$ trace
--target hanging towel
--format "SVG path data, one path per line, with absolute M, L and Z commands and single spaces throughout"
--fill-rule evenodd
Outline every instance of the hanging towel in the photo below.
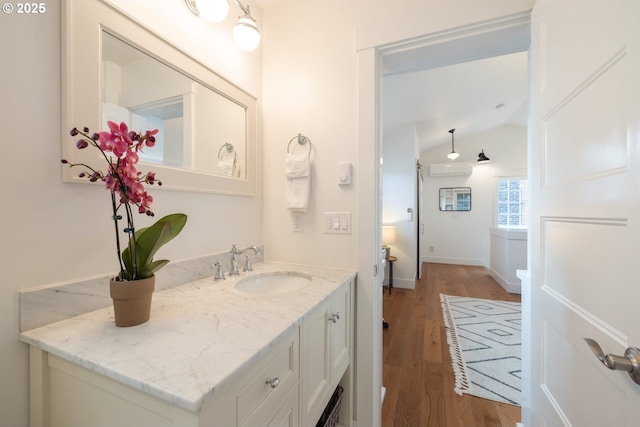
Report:
M 233 175 L 235 160 L 234 158 L 232 158 L 225 160 L 219 159 L 217 163 L 217 174 L 224 176 L 229 176 L 229 177 L 233 176 Z
M 310 159 L 308 155 L 302 156 L 295 156 L 291 153 L 287 153 L 285 164 L 286 188 L 286 204 L 288 209 L 294 211 L 303 212 L 307 211 L 310 199 Z

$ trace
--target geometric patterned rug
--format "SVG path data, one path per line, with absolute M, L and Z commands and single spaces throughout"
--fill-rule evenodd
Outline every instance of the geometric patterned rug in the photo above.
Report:
M 514 405 L 521 406 L 521 303 L 452 296 L 440 294 L 444 320 L 456 380 L 455 392 L 459 394 L 463 393 Z

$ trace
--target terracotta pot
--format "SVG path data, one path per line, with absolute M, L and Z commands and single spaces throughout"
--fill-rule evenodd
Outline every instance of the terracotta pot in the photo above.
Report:
M 115 321 L 117 327 L 125 327 L 138 325 L 149 321 L 152 296 L 155 286 L 155 276 L 145 279 L 133 281 L 120 281 L 110 280 L 110 294 L 113 301 Z

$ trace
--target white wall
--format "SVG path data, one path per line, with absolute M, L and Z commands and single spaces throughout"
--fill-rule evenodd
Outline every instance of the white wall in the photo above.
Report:
M 411 289 L 415 288 L 417 250 L 416 227 L 417 222 L 416 195 L 416 155 L 417 139 L 414 125 L 409 125 L 384 133 L 383 138 L 382 193 L 382 224 L 396 226 L 396 242 L 390 245 L 391 254 L 399 259 L 393 264 L 393 287 Z M 408 221 L 407 208 L 413 209 L 413 221 Z M 389 267 L 384 274 L 389 275 Z
M 423 246 L 424 250 L 423 261 L 452 264 L 489 266 L 490 256 L 490 237 L 489 228 L 494 226 L 494 219 L 496 199 L 497 176 L 526 175 L 527 147 L 527 128 L 508 126 L 504 126 L 493 130 L 466 138 L 463 132 L 456 132 L 456 151 L 461 154 L 456 163 L 474 163 L 472 175 L 465 177 L 429 177 L 429 173 L 425 173 L 423 207 L 425 230 Z M 443 187 L 471 187 L 472 201 L 472 208 L 470 212 L 440 212 L 438 206 L 438 190 Z M 450 144 L 421 154 L 421 160 L 426 167 L 432 163 L 443 163 L 452 162 L 445 156 L 451 151 Z M 476 164 L 478 154 L 483 149 L 492 162 L 484 164 Z
M 0 173 L 0 177 L 5 184 L 2 191 L 3 202 L 0 216 L 4 229 L 0 245 L 0 263 L 2 274 L 0 285 L 0 375 L 0 426 L 28 426 L 28 348 L 17 340 L 17 290 L 112 273 L 117 269 L 109 198 L 104 189 L 82 184 L 62 184 L 60 176 L 60 104 L 60 2 L 47 1 L 45 14 L 28 16 L 1 14 L 0 32 L 4 40 L 13 40 L 0 46 L 0 54 L 5 59 L 0 70 L 0 91 L 3 101 L 0 107 L 0 138 L 4 160 Z M 241 245 L 262 243 L 262 197 L 235 197 L 196 193 L 186 193 L 155 189 L 153 209 L 158 215 L 179 211 L 189 214 L 188 222 L 181 235 L 162 250 L 167 259 L 176 261 L 226 250 L 234 243 Z M 186 47 L 212 68 L 260 98 L 262 85 L 261 50 L 244 54 L 231 42 L 231 29 L 204 23 L 192 16 L 181 1 L 167 1 L 160 7 L 145 0 L 118 0 L 150 26 L 159 30 L 171 40 Z M 141 216 L 135 220 L 138 227 L 148 224 L 148 218 Z M 206 40 L 206 43 L 193 43 L 193 40 Z
M 528 235 L 527 230 L 511 230 L 503 228 L 490 228 L 491 237 L 490 242 L 490 264 L 489 273 L 507 292 L 514 293 L 522 293 L 521 282 L 517 275 L 518 270 L 527 270 L 527 265 Z
M 345 4 L 337 10 L 335 2 L 284 2 L 283 6 L 265 10 L 264 35 L 264 156 L 264 182 L 267 202 L 264 207 L 264 237 L 268 258 L 285 259 L 295 262 L 342 267 L 356 267 L 357 243 L 355 231 L 348 235 L 325 234 L 323 212 L 351 212 L 353 221 L 357 211 L 356 192 L 363 184 L 357 181 L 356 135 L 357 89 L 355 72 L 356 58 L 353 42 L 353 5 Z M 293 233 L 291 216 L 285 205 L 284 161 L 288 142 L 300 132 L 311 140 L 313 148 L 312 157 L 311 200 L 308 212 L 303 215 L 304 232 Z M 348 161 L 354 165 L 352 186 L 338 186 L 337 165 Z

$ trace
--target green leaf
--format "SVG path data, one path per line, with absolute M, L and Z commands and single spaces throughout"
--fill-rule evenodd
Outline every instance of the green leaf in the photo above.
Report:
M 150 277 L 158 270 L 164 266 L 169 263 L 169 260 L 157 260 L 145 265 L 143 269 L 139 270 L 138 275 L 138 279 L 142 279 Z
M 149 276 L 169 262 L 159 261 L 153 264 L 153 257 L 160 248 L 178 235 L 186 224 L 187 218 L 186 214 L 170 214 L 160 219 L 151 226 L 139 229 L 135 233 L 136 247 L 136 256 L 137 272 L 132 263 L 130 255 L 133 250 L 133 239 L 130 239 L 128 246 L 122 253 L 122 258 L 127 272 L 131 280 L 141 279 Z

